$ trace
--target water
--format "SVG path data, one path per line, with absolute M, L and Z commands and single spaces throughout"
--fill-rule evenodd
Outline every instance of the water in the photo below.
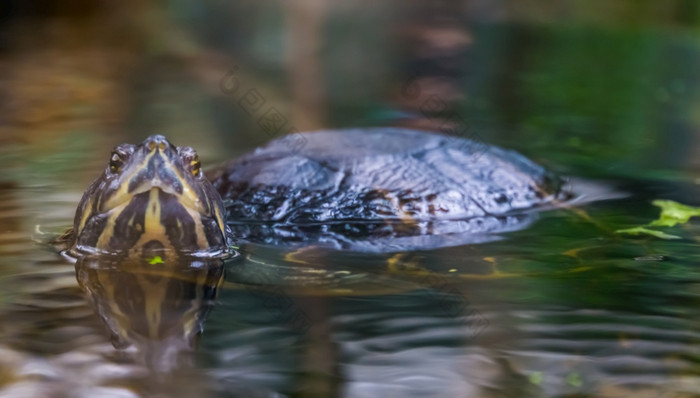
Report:
M 37 195 L 52 188 L 4 188 L 2 222 L 6 228 L 2 240 L 2 357 L 0 377 L 3 396 L 302 396 L 529 397 L 552 396 L 694 396 L 699 392 L 697 290 L 700 277 L 694 258 L 699 255 L 690 224 L 688 239 L 670 241 L 619 236 L 567 208 L 544 213 L 529 229 L 507 234 L 502 241 L 408 253 L 367 254 L 311 249 L 290 253 L 263 246 L 241 246 L 242 255 L 214 268 L 227 272 L 221 285 L 215 277 L 196 280 L 169 271 L 149 277 L 115 276 L 108 266 L 70 265 L 50 248 L 32 242 L 31 237 L 39 238 L 32 222 L 42 220 L 41 228 L 54 229 L 68 223 L 79 192 Z M 582 208 L 593 220 L 644 224 L 650 220 L 648 200 L 632 194 L 624 198 L 590 204 Z M 148 336 L 149 342 L 119 351 L 113 347 L 115 330 L 145 335 L 143 292 L 164 307 L 156 322 L 164 333 Z M 166 332 L 204 328 L 198 346 L 191 335 L 176 338 Z M 80 289 L 75 272 L 84 286 L 91 284 L 92 295 Z M 192 291 L 208 292 L 195 301 Z M 164 283 L 179 287 L 163 289 Z
M 0 122 L 0 397 L 654 397 L 675 398 L 700 396 L 700 225 L 697 220 L 662 230 L 681 239 L 620 234 L 614 231 L 648 224 L 660 214 L 651 201 L 665 198 L 697 206 L 698 88 L 696 73 L 700 58 L 696 7 L 681 0 L 654 6 L 621 1 L 617 8 L 597 4 L 533 7 L 538 13 L 479 1 L 446 3 L 439 8 L 403 3 L 372 9 L 351 5 L 304 10 L 276 3 L 240 2 L 227 8 L 217 4 L 150 9 L 148 29 L 132 29 L 138 22 L 111 9 L 91 8 L 74 17 L 70 6 L 39 15 L 17 10 L 11 44 L 3 48 L 3 99 Z M 274 137 L 300 129 L 394 125 L 428 128 L 518 150 L 564 176 L 586 193 L 597 186 L 599 200 L 544 212 L 529 226 L 484 243 L 396 253 L 367 253 L 241 245 L 238 256 L 223 264 L 191 263 L 174 272 L 155 266 L 127 269 L 88 262 L 70 263 L 44 242 L 69 227 L 84 187 L 104 168 L 112 145 L 140 141 L 149 134 L 164 133 L 177 144 L 195 146 L 205 167 L 241 154 Z M 287 123 L 273 131 L 263 120 L 274 108 Z M 289 55 L 284 44 L 290 36 L 296 44 Z M 110 35 L 110 26 L 130 35 Z

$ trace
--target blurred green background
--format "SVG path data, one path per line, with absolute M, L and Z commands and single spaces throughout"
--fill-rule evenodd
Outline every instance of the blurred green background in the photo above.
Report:
M 435 1 L 333 2 L 322 0 L 293 1 L 200 1 L 121 2 L 76 0 L 62 1 L 2 2 L 0 72 L 0 157 L 3 163 L 2 183 L 25 184 L 47 173 L 81 186 L 100 171 L 112 146 L 123 141 L 136 142 L 155 132 L 167 135 L 177 144 L 195 146 L 209 165 L 234 157 L 272 138 L 294 131 L 369 125 L 401 125 L 458 134 L 518 150 L 561 173 L 581 176 L 695 180 L 698 168 L 698 68 L 700 64 L 700 3 L 694 0 L 646 1 Z M 285 123 L 273 132 L 262 130 L 260 122 L 271 111 Z M 425 109 L 436 98 L 443 106 L 438 112 Z

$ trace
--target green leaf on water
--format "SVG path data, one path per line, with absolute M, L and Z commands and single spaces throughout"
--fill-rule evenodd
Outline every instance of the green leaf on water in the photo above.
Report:
M 535 385 L 540 385 L 543 380 L 543 376 L 542 372 L 537 371 L 531 373 L 528 378 L 530 382 L 531 383 Z
M 154 256 L 153 258 L 149 259 L 148 260 L 149 264 L 153 265 L 158 264 L 162 264 L 164 263 L 163 259 L 159 256 Z
M 632 228 L 617 230 L 616 233 L 636 235 L 650 235 L 662 239 L 682 239 L 678 236 L 669 234 L 653 229 L 646 227 L 673 227 L 677 225 L 687 223 L 693 217 L 700 216 L 700 207 L 695 207 L 684 205 L 674 201 L 668 200 L 655 200 L 651 203 L 661 209 L 661 213 L 658 219 L 653 221 L 645 226 L 636 227 Z
M 666 240 L 675 239 L 681 239 L 681 237 L 675 235 L 667 234 L 663 232 L 642 227 L 634 227 L 632 228 L 622 229 L 614 231 L 617 233 L 635 235 L 650 235 L 662 239 L 668 239 Z
M 672 227 L 678 224 L 683 224 L 688 222 L 691 217 L 700 216 L 700 207 L 695 207 L 684 205 L 674 201 L 668 200 L 654 200 L 652 204 L 661 208 L 661 213 L 659 218 L 648 225 L 653 226 L 661 226 Z
M 577 387 L 577 388 L 582 386 L 582 381 L 581 377 L 578 373 L 574 372 L 567 374 L 565 381 L 566 379 L 566 383 L 573 387 Z

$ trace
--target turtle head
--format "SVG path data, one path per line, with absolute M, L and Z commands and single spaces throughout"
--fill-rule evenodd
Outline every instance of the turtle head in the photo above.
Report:
M 80 202 L 74 220 L 74 251 L 92 253 L 133 253 L 151 256 L 163 251 L 184 252 L 192 253 L 205 251 L 211 253 L 227 250 L 227 228 L 224 221 L 224 207 L 220 196 L 203 174 L 197 153 L 191 147 L 175 147 L 162 135 L 154 135 L 137 145 L 123 144 L 118 146 L 111 152 L 107 166 L 101 176 L 89 186 Z

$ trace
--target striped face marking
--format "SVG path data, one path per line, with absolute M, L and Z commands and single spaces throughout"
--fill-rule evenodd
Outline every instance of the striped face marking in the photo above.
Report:
M 102 175 L 86 191 L 78 207 L 74 223 L 76 234 L 75 249 L 82 252 L 133 253 L 145 256 L 158 255 L 162 252 L 219 252 L 227 250 L 227 237 L 223 214 L 223 203 L 219 195 L 202 173 L 198 156 L 191 147 L 175 147 L 161 135 L 148 137 L 141 145 L 124 144 L 116 147 L 110 156 L 109 164 Z

